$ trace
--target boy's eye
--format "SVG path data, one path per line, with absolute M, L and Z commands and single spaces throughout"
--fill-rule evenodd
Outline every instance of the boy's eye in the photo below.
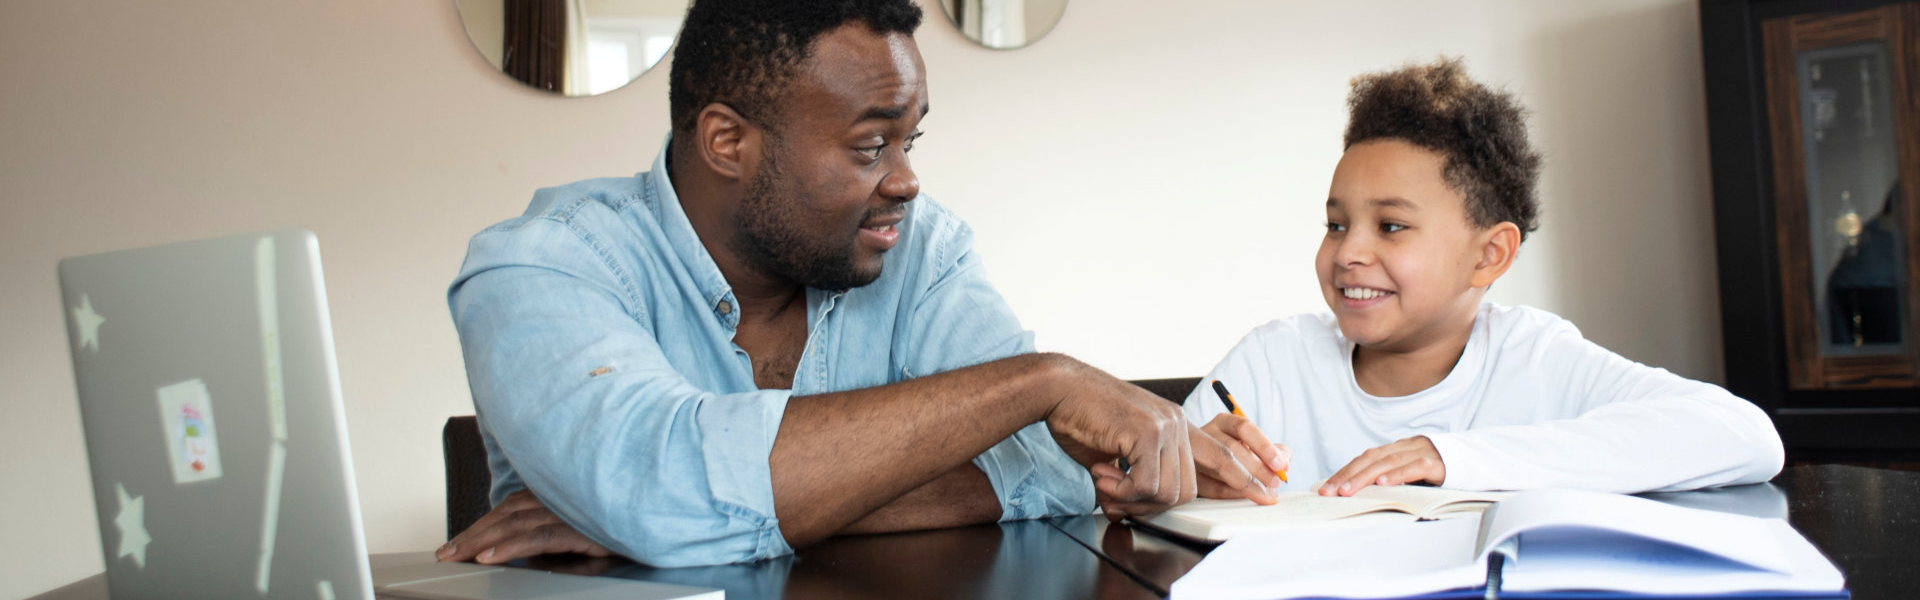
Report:
M 1346 226 L 1336 222 L 1329 221 L 1326 224 L 1327 231 L 1330 233 L 1343 232 L 1346 230 Z
M 1394 223 L 1383 223 L 1380 227 L 1383 233 L 1394 233 L 1407 228 L 1405 225 Z

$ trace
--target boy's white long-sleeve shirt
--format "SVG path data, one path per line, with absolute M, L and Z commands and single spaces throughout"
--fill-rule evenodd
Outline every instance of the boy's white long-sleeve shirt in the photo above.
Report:
M 1573 324 L 1544 310 L 1484 303 L 1460 360 L 1442 382 L 1410 396 L 1380 397 L 1365 393 L 1356 382 L 1352 359 L 1354 344 L 1342 335 L 1332 314 L 1310 314 L 1275 320 L 1247 334 L 1186 399 L 1183 410 L 1194 423 L 1203 425 L 1227 409 L 1210 388 L 1212 379 L 1223 381 L 1249 418 L 1275 442 L 1287 445 L 1294 454 L 1286 489 L 1303 490 L 1333 474 L 1366 449 L 1413 436 L 1428 436 L 1447 469 L 1443 487 L 1473 490 L 1568 488 L 1627 493 L 1763 482 L 1780 472 L 1785 455 L 1777 431 L 1763 410 L 1717 386 L 1633 362 L 1583 338 Z

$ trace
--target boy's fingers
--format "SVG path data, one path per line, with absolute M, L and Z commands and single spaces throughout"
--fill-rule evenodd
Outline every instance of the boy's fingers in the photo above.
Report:
M 1234 457 L 1248 472 L 1250 477 L 1254 478 L 1254 483 L 1268 491 L 1281 485 L 1282 483 L 1274 470 L 1269 468 L 1265 461 L 1246 448 L 1236 445 L 1231 447 Z
M 1348 463 L 1325 481 L 1319 493 L 1323 496 L 1334 496 L 1347 495 L 1348 490 L 1351 486 L 1350 480 L 1361 471 L 1377 460 L 1379 455 L 1378 448 L 1374 448 L 1366 451 Z
M 1235 499 L 1247 497 L 1240 490 L 1211 477 L 1203 476 L 1197 480 L 1200 496 L 1205 498 L 1224 499 Z
M 1423 466 L 1421 455 L 1415 452 L 1395 452 L 1381 457 L 1354 475 L 1349 480 L 1350 485 L 1342 489 L 1344 495 L 1351 495 L 1370 485 L 1394 485 L 1408 481 L 1403 474 L 1396 474 L 1402 471 L 1415 472 Z M 1417 480 L 1424 477 L 1417 477 L 1411 480 Z
M 1382 485 L 1400 485 L 1408 483 L 1429 480 L 1431 476 L 1426 467 L 1418 461 L 1413 461 L 1387 472 L 1379 477 L 1375 484 Z
M 1266 470 L 1273 471 L 1283 470 L 1287 467 L 1288 459 L 1280 454 L 1280 445 L 1275 444 L 1256 426 L 1244 419 L 1240 419 L 1232 430 L 1232 435 L 1250 449 L 1259 457 Z
M 1260 504 L 1270 504 L 1276 501 L 1268 487 L 1277 483 L 1277 479 L 1269 473 L 1266 478 L 1259 477 L 1256 473 L 1262 473 L 1259 459 L 1238 442 L 1222 442 L 1203 432 L 1199 435 L 1193 436 L 1195 464 L 1201 476 L 1241 492 L 1228 497 L 1247 497 Z M 1223 497 L 1207 493 L 1201 489 L 1201 495 L 1212 497 Z M 1274 483 L 1268 483 L 1264 479 L 1272 479 Z

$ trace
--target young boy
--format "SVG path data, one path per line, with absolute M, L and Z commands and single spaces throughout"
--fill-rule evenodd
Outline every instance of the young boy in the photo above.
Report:
M 1308 489 L 1322 479 L 1321 495 L 1350 495 L 1369 485 L 1423 483 L 1468 490 L 1510 490 L 1555 487 L 1631 493 L 1767 481 L 1783 466 L 1783 447 L 1769 418 L 1755 406 L 1715 386 L 1630 361 L 1584 339 L 1573 324 L 1546 311 L 1483 302 L 1487 289 L 1512 265 L 1526 235 L 1537 227 L 1535 185 L 1541 161 L 1527 140 L 1522 110 L 1514 98 L 1468 80 L 1458 59 L 1362 76 L 1353 85 L 1344 154 L 1335 170 L 1326 207 L 1327 231 L 1315 261 L 1320 288 L 1332 312 L 1279 319 L 1250 332 L 1185 400 L 1184 411 L 1218 440 L 1239 439 L 1242 463 L 1290 469 L 1289 489 Z M 1227 385 L 1251 422 L 1227 413 L 1210 385 L 1216 379 Z M 1239 497 L 1216 482 L 1202 482 L 1202 496 Z

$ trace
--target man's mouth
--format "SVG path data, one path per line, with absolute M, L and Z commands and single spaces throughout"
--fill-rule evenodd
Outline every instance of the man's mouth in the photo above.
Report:
M 882 252 L 889 250 L 898 242 L 898 235 L 897 224 L 903 220 L 905 216 L 904 211 L 896 213 L 877 216 L 870 218 L 860 226 L 859 236 L 863 242 Z

